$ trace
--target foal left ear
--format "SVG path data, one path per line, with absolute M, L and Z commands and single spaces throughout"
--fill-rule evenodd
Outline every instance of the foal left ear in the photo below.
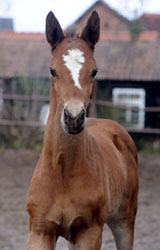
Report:
M 90 46 L 94 49 L 95 44 L 98 42 L 100 33 L 100 19 L 98 13 L 95 11 L 94 10 L 88 20 L 86 25 L 82 32 L 81 37 L 84 40 L 89 43 Z
M 46 37 L 48 42 L 51 46 L 52 49 L 56 49 L 55 48 L 65 37 L 61 27 L 57 19 L 53 13 L 53 12 L 50 11 L 47 16 L 46 21 Z

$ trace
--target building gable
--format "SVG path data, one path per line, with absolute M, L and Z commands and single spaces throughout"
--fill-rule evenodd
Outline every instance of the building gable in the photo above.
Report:
M 120 15 L 110 7 L 104 1 L 100 0 L 99 0 L 93 4 L 86 12 L 75 21 L 72 25 L 68 27 L 67 31 L 70 30 L 75 29 L 77 34 L 80 34 L 81 31 L 84 27 L 86 23 L 88 18 L 92 12 L 92 11 L 96 10 L 98 13 L 100 17 L 101 23 L 101 35 L 100 39 L 102 40 L 105 39 L 106 34 L 110 33 L 114 34 L 125 33 L 129 33 L 129 29 L 130 21 Z

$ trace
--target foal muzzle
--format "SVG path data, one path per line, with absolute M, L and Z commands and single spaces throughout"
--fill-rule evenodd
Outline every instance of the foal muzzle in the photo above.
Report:
M 76 134 L 80 133 L 84 129 L 85 117 L 85 109 L 83 108 L 75 117 L 69 112 L 67 108 L 64 108 L 63 113 L 63 120 L 62 124 L 63 128 L 64 129 L 66 133 L 72 134 Z

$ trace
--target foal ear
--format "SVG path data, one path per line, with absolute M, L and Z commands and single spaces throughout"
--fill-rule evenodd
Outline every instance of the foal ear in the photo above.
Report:
M 98 42 L 100 33 L 100 19 L 98 13 L 95 11 L 94 10 L 88 20 L 86 25 L 82 32 L 81 37 L 84 40 L 89 43 L 89 44 L 93 49 L 95 45 Z
M 47 16 L 46 19 L 46 37 L 49 44 L 51 45 L 52 49 L 56 49 L 55 48 L 65 37 L 61 27 L 57 19 L 53 13 L 53 12 L 50 11 Z

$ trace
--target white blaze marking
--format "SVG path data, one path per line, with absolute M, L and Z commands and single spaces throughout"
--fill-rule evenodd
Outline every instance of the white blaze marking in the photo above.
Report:
M 68 50 L 68 55 L 63 55 L 63 59 L 67 68 L 70 70 L 73 81 L 74 79 L 74 84 L 77 88 L 81 89 L 81 86 L 79 81 L 79 77 L 80 71 L 82 67 L 82 65 L 85 61 L 85 59 L 83 55 L 83 52 L 78 49 L 70 49 L 72 50 Z
M 83 102 L 82 102 L 78 100 L 73 100 L 75 99 L 71 100 L 67 102 L 64 104 L 64 108 L 68 108 L 67 109 L 72 116 L 73 118 L 77 116 L 82 110 L 83 108 L 84 110 L 84 106 Z

